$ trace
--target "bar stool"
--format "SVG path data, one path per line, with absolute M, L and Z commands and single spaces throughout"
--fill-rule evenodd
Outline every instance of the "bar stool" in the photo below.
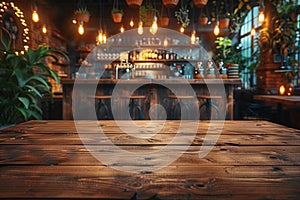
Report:
M 216 111 L 217 117 L 215 118 L 219 119 L 220 118 L 220 114 L 218 106 L 213 102 L 213 99 L 222 99 L 222 96 L 218 96 L 204 95 L 197 95 L 197 98 L 200 100 L 198 101 L 203 100 L 205 101 L 201 104 L 200 103 L 199 110 L 200 114 L 201 112 L 201 108 L 205 106 L 205 116 L 209 119 L 211 119 L 212 108 Z
M 129 111 L 130 115 L 133 120 L 141 120 L 145 119 L 144 113 L 142 107 L 139 103 L 139 100 L 143 100 L 143 104 L 145 104 L 145 101 L 147 97 L 146 95 L 131 95 L 130 97 L 126 96 L 121 96 L 122 98 L 126 98 L 126 99 L 130 98 L 130 101 L 128 105 L 129 109 Z
M 187 111 L 188 114 L 189 112 L 189 116 L 183 116 L 183 119 L 190 119 L 191 117 L 191 110 L 192 112 L 189 102 L 188 104 L 188 100 L 195 98 L 194 96 L 184 95 L 182 96 L 170 95 L 167 97 L 174 100 L 173 104 L 172 113 L 172 119 L 181 119 L 181 108 Z M 176 101 L 177 99 L 177 103 Z
M 98 95 L 91 97 L 98 100 L 98 103 L 96 109 L 97 119 L 113 119 L 111 110 L 107 104 L 106 104 L 105 100 L 111 100 L 112 96 L 110 95 Z

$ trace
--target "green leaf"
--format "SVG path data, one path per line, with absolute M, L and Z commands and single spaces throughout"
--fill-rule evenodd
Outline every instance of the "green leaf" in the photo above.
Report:
M 26 109 L 28 109 L 30 104 L 30 103 L 29 99 L 28 99 L 24 97 L 18 97 L 18 100 L 23 104 Z
M 11 42 L 11 38 L 9 33 L 5 28 L 1 27 L 0 28 L 0 42 L 1 40 L 0 45 L 1 49 L 4 49 L 4 51 L 8 51 L 10 50 Z
M 26 85 L 25 88 L 31 90 L 32 90 L 33 93 L 41 98 L 42 98 L 42 96 L 40 92 L 40 91 L 37 90 L 36 87 L 34 87 L 30 85 Z
M 21 107 L 16 107 L 16 111 L 17 109 L 22 115 L 25 121 L 27 121 L 29 116 L 28 115 L 27 111 L 29 111 Z

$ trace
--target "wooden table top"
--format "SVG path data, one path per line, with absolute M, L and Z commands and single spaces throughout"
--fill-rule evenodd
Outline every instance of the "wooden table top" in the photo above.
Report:
M 300 130 L 289 128 L 266 121 L 225 121 L 222 129 L 222 121 L 199 121 L 198 130 L 187 150 L 172 164 L 156 171 L 142 171 L 138 173 L 123 172 L 105 165 L 92 156 L 86 148 L 100 145 L 103 149 L 99 150 L 97 154 L 104 154 L 106 146 L 101 146 L 97 140 L 87 140 L 84 146 L 81 138 L 97 133 L 90 125 L 88 121 L 83 121 L 87 128 L 83 135 L 77 133 L 73 121 L 36 121 L 28 122 L 0 130 L 0 198 L 7 199 L 25 198 L 29 199 L 36 198 L 41 199 L 48 198 L 53 199 L 58 198 L 133 199 L 244 199 L 300 199 Z M 115 121 L 103 121 L 99 122 L 107 137 L 116 145 L 125 150 L 135 152 L 150 152 L 164 147 L 173 139 L 180 121 L 166 121 L 163 128 L 155 135 L 150 138 L 141 138 L 123 133 Z M 217 143 L 209 154 L 203 158 L 199 158 L 199 151 L 209 126 L 213 125 L 211 135 L 217 134 L 217 129 L 222 131 Z M 157 127 L 162 121 L 151 121 L 149 130 Z M 149 121 L 136 120 L 137 125 L 145 126 Z M 181 142 L 173 144 L 172 148 L 180 147 Z M 128 160 L 127 166 L 138 164 Z M 144 160 L 152 160 L 150 154 Z M 186 132 L 182 135 L 187 136 L 192 133 Z M 144 163 L 138 163 L 142 168 Z
M 287 105 L 293 105 L 300 106 L 300 96 L 287 96 L 271 95 L 254 95 L 254 97 L 252 97 L 256 100 L 259 100 L 271 102 L 276 103 L 281 103 Z

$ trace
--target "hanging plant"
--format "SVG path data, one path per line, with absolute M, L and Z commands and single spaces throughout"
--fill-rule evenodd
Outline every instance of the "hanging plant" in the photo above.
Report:
M 177 6 L 177 5 L 179 1 L 180 0 L 162 0 L 163 5 L 167 7 L 173 7 Z
M 143 0 L 126 0 L 127 5 L 130 6 L 135 6 L 140 7 L 142 4 Z
M 81 21 L 86 23 L 89 22 L 90 14 L 87 8 L 88 7 L 81 7 L 77 9 L 74 14 L 75 15 L 75 19 L 78 21 Z
M 139 10 L 139 13 L 140 19 L 146 27 L 147 26 L 151 26 L 152 22 L 153 22 L 154 16 L 158 16 L 158 10 L 154 8 L 151 4 L 149 4 L 145 6 L 141 6 Z
M 189 17 L 188 13 L 189 15 L 189 10 L 185 4 L 184 6 L 183 6 L 178 10 L 180 11 L 177 11 L 176 10 L 175 15 L 179 24 L 181 23 L 184 28 L 185 28 L 189 25 L 190 21 Z
M 169 20 L 170 20 L 168 15 L 169 13 L 167 9 L 166 11 L 164 6 L 162 6 L 161 10 L 160 17 L 159 19 L 162 27 L 167 27 L 169 24 Z
M 206 11 L 207 10 L 203 11 L 203 10 L 201 7 L 199 18 L 199 24 L 204 26 L 207 25 L 208 21 L 208 19 Z
M 114 2 L 112 12 L 112 17 L 114 22 L 117 23 L 121 23 L 122 21 L 123 14 L 123 10 L 119 8 L 118 4 L 118 0 L 114 0 Z
M 195 5 L 195 6 L 201 8 L 199 7 L 203 7 L 207 4 L 208 0 L 193 0 L 193 1 Z

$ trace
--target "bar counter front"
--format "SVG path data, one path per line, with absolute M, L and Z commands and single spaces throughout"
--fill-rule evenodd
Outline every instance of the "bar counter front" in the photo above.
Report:
M 106 104 L 110 105 L 111 101 L 118 101 L 118 104 L 121 108 L 129 106 L 122 102 L 122 97 L 127 97 L 132 98 L 133 95 L 138 96 L 138 102 L 141 106 L 145 117 L 142 119 L 149 119 L 149 115 L 146 111 L 153 105 L 162 105 L 167 112 L 167 119 L 174 119 L 171 112 L 174 99 L 178 101 L 184 98 L 188 105 L 193 104 L 197 110 L 202 102 L 204 97 L 204 101 L 211 98 L 216 98 L 214 101 L 217 106 L 217 111 L 224 114 L 224 119 L 233 119 L 233 110 L 234 104 L 233 89 L 241 85 L 240 79 L 134 79 L 126 80 L 104 79 L 95 80 L 93 79 L 62 79 L 63 91 L 63 119 L 68 120 L 73 119 L 72 106 L 72 102 L 77 101 L 77 105 L 73 105 L 73 109 L 85 110 L 85 106 L 91 102 L 90 99 L 93 99 L 96 107 L 97 105 L 97 98 L 106 98 Z M 117 92 L 118 97 L 117 100 L 111 98 L 112 94 L 116 88 L 117 84 L 119 88 Z M 74 95 L 74 85 L 76 85 L 76 95 Z M 193 101 L 192 97 L 196 97 L 196 102 L 190 102 Z M 188 98 L 192 99 L 189 103 Z M 135 88 L 134 92 L 131 88 Z
M 223 125 L 221 120 L 211 121 L 199 121 L 198 127 L 195 133 L 185 132 L 176 134 L 180 125 L 178 120 L 157 121 L 151 120 L 134 120 L 136 124 L 147 128 L 148 132 L 164 124 L 163 128 L 151 137 L 141 137 L 137 133 L 125 134 L 115 120 L 103 120 L 95 127 L 91 121 L 76 122 L 84 126 L 85 130 L 78 134 L 73 120 L 30 121 L 0 131 L 0 198 L 5 199 L 138 199 L 218 199 L 226 200 L 251 199 L 295 200 L 300 198 L 300 131 L 266 121 L 234 121 L 226 120 Z M 111 153 L 108 145 L 103 144 L 110 141 L 124 153 L 116 155 L 118 159 L 110 164 L 106 162 L 112 157 L 106 155 Z M 166 166 L 158 165 L 175 154 L 179 155 L 178 159 Z M 154 157 L 153 153 L 165 148 L 169 148 L 170 154 Z M 209 127 L 212 127 L 209 139 L 219 135 L 217 142 L 214 146 L 206 137 Z M 201 158 L 198 153 L 203 146 L 212 148 L 208 154 Z M 184 140 L 191 143 L 185 151 L 179 150 L 185 145 Z M 153 161 L 161 168 L 156 170 L 151 170 Z M 127 172 L 128 167 L 139 168 L 134 173 Z M 136 157 L 142 154 L 143 162 L 137 162 Z M 97 129 L 101 127 L 105 135 L 99 135 Z M 189 126 L 191 122 L 186 120 L 184 125 Z M 183 139 L 174 141 L 175 136 Z M 132 154 L 131 160 L 126 154 Z M 185 139 L 194 136 L 190 141 Z M 122 122 L 126 125 L 127 120 Z

